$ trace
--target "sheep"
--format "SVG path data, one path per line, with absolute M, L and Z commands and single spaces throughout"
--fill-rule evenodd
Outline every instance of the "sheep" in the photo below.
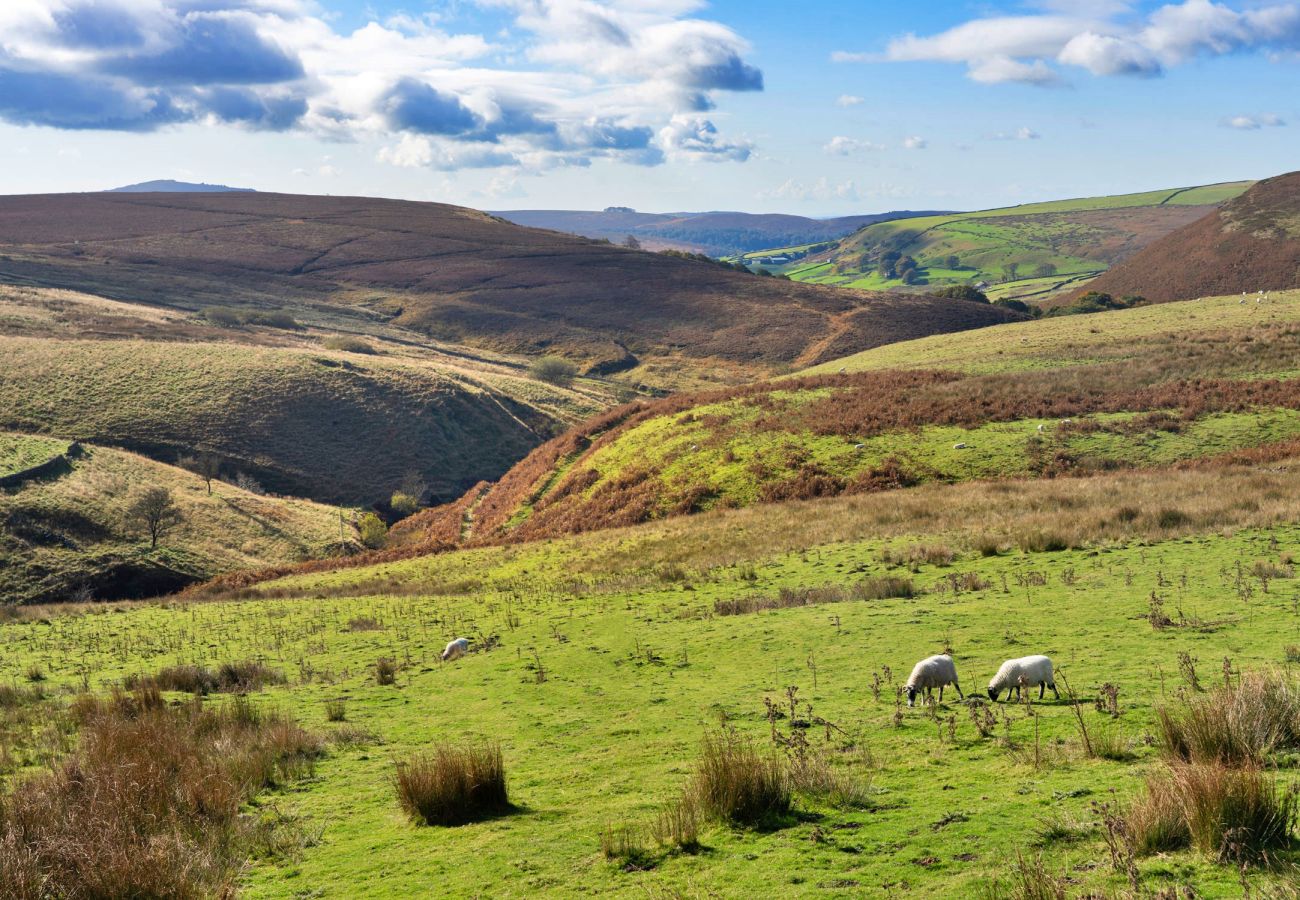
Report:
M 844 374 L 846 371 L 847 367 L 845 366 L 841 366 L 838 370 L 839 375 L 840 374 Z
M 466 654 L 469 649 L 469 639 L 463 637 L 455 639 L 448 643 L 441 656 L 441 660 L 445 662 L 454 660 Z
M 1014 689 L 1017 701 L 1021 698 L 1021 687 L 1031 687 L 1036 684 L 1040 687 L 1040 701 L 1044 696 L 1046 688 L 1052 689 L 1057 700 L 1061 699 L 1054 682 L 1053 664 L 1049 657 L 1042 655 L 1033 655 L 1005 661 L 989 684 L 988 689 L 989 698 L 996 701 L 1005 689 L 1009 700 Z
M 953 450 L 961 450 L 967 448 L 967 444 L 963 442 L 958 442 L 953 445 Z
M 1037 427 L 1037 431 L 1041 433 L 1046 430 L 1046 424 L 1040 423 Z
M 913 707 L 916 694 L 923 691 L 926 698 L 930 697 L 933 688 L 939 688 L 939 701 L 942 702 L 944 686 L 951 684 L 957 690 L 960 699 L 965 699 L 959 684 L 954 660 L 947 654 L 928 657 L 915 665 L 905 686 L 909 707 Z
M 858 443 L 854 445 L 854 450 L 858 451 L 862 451 L 866 445 L 862 443 Z

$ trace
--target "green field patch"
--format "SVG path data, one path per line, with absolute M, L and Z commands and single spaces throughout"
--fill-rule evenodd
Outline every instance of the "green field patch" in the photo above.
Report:
M 70 442 L 60 439 L 0 432 L 0 478 L 33 468 L 59 456 L 67 451 Z

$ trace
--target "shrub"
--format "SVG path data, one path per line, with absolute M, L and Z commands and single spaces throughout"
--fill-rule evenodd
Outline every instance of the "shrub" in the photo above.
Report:
M 1257 860 L 1267 855 L 1269 851 L 1287 846 L 1296 817 L 1296 795 L 1289 791 L 1279 792 L 1272 781 L 1256 768 L 1236 769 L 1217 764 L 1175 766 L 1171 774 L 1173 788 L 1178 798 L 1192 844 L 1195 848 L 1219 861 Z
M 760 752 L 750 740 L 742 737 L 733 729 L 726 729 L 705 736 L 691 789 L 691 796 L 705 814 L 717 820 L 744 825 L 762 825 L 771 824 L 789 814 L 792 804 L 792 788 L 787 771 L 773 754 Z
M 1218 762 L 1230 765 L 1263 765 L 1274 751 L 1300 749 L 1300 692 L 1280 675 L 1251 673 L 1245 676 L 1237 687 L 1221 686 L 1205 694 L 1192 696 L 1180 708 L 1163 708 L 1158 711 L 1162 747 L 1167 756 L 1177 761 L 1200 763 Z
M 413 514 L 419 510 L 420 506 L 419 500 L 415 497 L 399 490 L 394 492 L 391 496 L 389 506 L 395 514 L 401 517 L 405 517 Z
M 397 665 L 395 661 L 388 657 L 382 657 L 377 660 L 375 670 L 375 676 L 377 684 L 382 685 L 391 685 L 396 683 Z
M 358 337 L 345 335 L 336 335 L 324 338 L 323 345 L 327 349 L 359 354 L 376 354 L 376 350 L 370 343 Z
M 988 304 L 989 300 L 986 294 L 970 285 L 953 285 L 930 292 L 932 296 L 944 299 L 953 299 Z
M 363 545 L 371 549 L 381 549 L 387 541 L 388 527 L 384 521 L 376 514 L 372 512 L 362 514 L 357 524 L 358 534 Z
M 397 765 L 394 783 L 400 806 L 416 824 L 448 826 L 480 820 L 510 811 L 502 752 L 497 744 L 486 744 L 479 746 L 438 746 L 430 752 L 418 754 Z
M 211 324 L 221 327 L 233 328 L 240 326 L 243 322 L 243 317 L 239 310 L 227 307 L 210 307 L 203 312 L 204 319 Z
M 325 701 L 325 707 L 326 719 L 330 722 L 342 722 L 346 721 L 346 701 L 340 698 Z
M 572 383 L 577 374 L 577 367 L 571 362 L 561 357 L 550 355 L 535 360 L 531 365 L 529 370 L 531 375 L 538 380 L 560 386 L 566 386 Z
M 244 319 L 245 323 L 292 330 L 300 327 L 292 314 L 285 310 L 256 310 L 248 312 Z

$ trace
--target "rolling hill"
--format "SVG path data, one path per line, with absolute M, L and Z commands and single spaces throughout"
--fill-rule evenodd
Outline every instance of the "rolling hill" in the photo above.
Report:
M 518 360 L 463 355 L 391 330 L 373 329 L 353 344 L 334 345 L 336 331 L 276 318 L 277 325 L 218 326 L 202 316 L 67 291 L 0 287 L 0 428 L 105 444 L 145 453 L 165 463 L 199 451 L 218 455 L 231 478 L 242 472 L 271 490 L 331 502 L 372 503 L 386 497 L 411 473 L 428 485 L 430 497 L 451 499 L 482 478 L 495 477 L 557 431 L 616 402 L 607 386 L 586 381 L 562 388 L 532 379 Z
M 1289 292 L 1263 305 L 1240 306 L 1233 297 L 1010 325 L 969 334 L 940 336 L 878 348 L 777 381 L 626 405 L 539 447 L 496 484 L 478 486 L 456 504 L 422 513 L 397 530 L 407 540 L 517 541 L 625 525 L 717 508 L 887 490 L 923 483 L 996 478 L 1052 477 L 1126 468 L 1168 466 L 1300 439 L 1300 384 L 1291 377 L 1300 347 L 1300 292 Z
M 0 597 L 7 603 L 126 599 L 166 593 L 227 571 L 300 562 L 357 548 L 356 533 L 335 508 L 300 500 L 260 495 L 217 481 L 210 495 L 203 480 L 190 472 L 120 450 L 83 444 L 72 448 L 68 441 L 0 432 Z M 164 534 L 156 549 L 123 519 L 126 507 L 140 491 L 155 486 L 169 488 L 182 516 L 179 525 Z
M 669 384 L 694 378 L 737 381 L 789 364 L 803 365 L 899 339 L 1005 321 L 1003 312 L 968 305 L 909 300 L 759 278 L 702 261 L 631 251 L 581 238 L 516 226 L 482 212 L 445 205 L 359 198 L 225 193 L 217 194 L 101 194 L 0 197 L 0 281 L 80 290 L 109 297 L 196 310 L 213 305 L 288 308 L 308 322 L 316 315 L 361 325 L 376 322 L 480 350 L 531 355 L 560 352 L 596 373 L 624 372 L 633 380 Z
M 1201 218 L 1213 208 L 1247 190 L 1249 181 L 1199 187 L 1172 189 L 1144 193 L 1027 204 L 1015 207 L 886 222 L 866 227 L 828 249 L 790 248 L 748 254 L 747 260 L 800 281 L 875 290 L 886 289 L 922 290 L 949 284 L 986 283 L 991 298 L 1042 298 L 1073 290 L 1158 239 Z M 903 279 L 907 258 L 916 261 L 915 273 Z M 788 261 L 773 266 L 773 254 Z
M 232 187 L 224 185 L 202 183 L 184 182 L 168 179 L 148 181 L 119 187 L 108 190 L 107 193 L 200 193 L 253 192 L 253 189 Z
M 520 225 L 553 230 L 621 243 L 631 234 L 648 249 L 678 249 L 718 256 L 728 256 L 775 246 L 802 245 L 838 239 L 868 225 L 883 221 L 938 214 L 933 211 L 900 211 L 823 219 L 784 214 L 757 214 L 736 212 L 644 213 L 624 207 L 611 207 L 601 211 L 546 210 L 514 210 L 493 212 L 497 216 Z
M 1088 288 L 1117 295 L 1136 294 L 1158 302 L 1222 294 L 1294 288 L 1300 285 L 1300 171 L 1260 181 L 1241 195 L 1194 222 L 1158 240 L 1098 278 Z

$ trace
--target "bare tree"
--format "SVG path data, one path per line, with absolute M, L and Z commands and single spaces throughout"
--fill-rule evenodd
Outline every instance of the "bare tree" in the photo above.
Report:
M 641 243 L 634 235 L 628 234 L 623 241 L 623 246 L 629 249 L 638 250 L 642 249 Z
M 127 508 L 126 517 L 128 524 L 137 526 L 147 534 L 151 543 L 151 549 L 156 548 L 160 537 L 167 531 L 179 524 L 183 517 L 173 498 L 171 491 L 164 486 L 156 486 L 145 489 Z
M 184 456 L 178 461 L 180 466 L 197 475 L 205 481 L 208 495 L 212 495 L 212 482 L 220 475 L 221 459 L 215 454 L 205 452 L 197 455 Z

